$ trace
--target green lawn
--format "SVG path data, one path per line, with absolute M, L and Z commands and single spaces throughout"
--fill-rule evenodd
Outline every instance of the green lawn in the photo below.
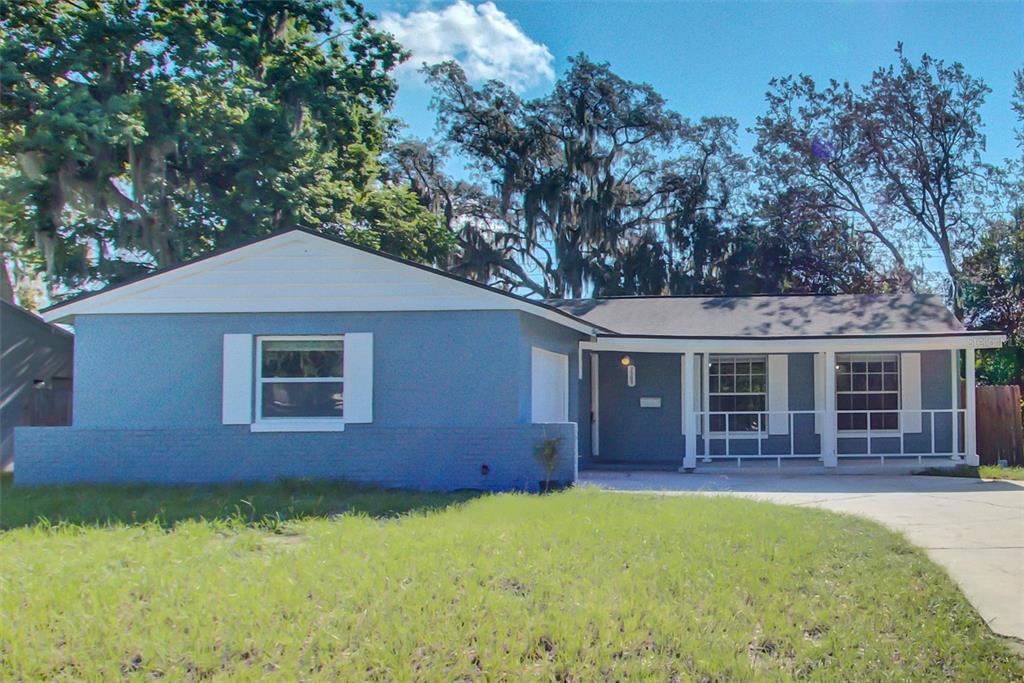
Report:
M 475 680 L 810 680 L 833 681 L 924 680 L 1000 681 L 1024 678 L 1022 664 L 986 627 L 945 574 L 895 534 L 862 519 L 730 498 L 623 495 L 584 489 L 546 496 L 498 495 L 475 498 L 361 491 L 348 486 L 299 484 L 214 490 L 82 488 L 64 491 L 4 491 L 2 506 L 8 531 L 0 533 L 0 680 L 223 679 L 434 681 Z M 24 524 L 35 517 L 93 520 L 142 519 L 162 510 L 160 523 Z
M 996 466 L 983 466 L 977 467 L 961 465 L 953 468 L 927 468 L 917 473 L 922 475 L 990 479 L 1015 480 L 1024 480 L 1024 467 L 1011 467 L 1003 468 Z

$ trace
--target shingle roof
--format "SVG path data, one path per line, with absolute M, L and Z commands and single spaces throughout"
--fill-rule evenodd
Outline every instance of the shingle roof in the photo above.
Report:
M 692 297 L 619 297 L 569 300 L 549 299 L 547 303 L 588 322 L 627 336 L 748 338 L 766 337 L 943 335 L 968 333 L 938 296 L 922 294 L 891 295 L 807 295 Z

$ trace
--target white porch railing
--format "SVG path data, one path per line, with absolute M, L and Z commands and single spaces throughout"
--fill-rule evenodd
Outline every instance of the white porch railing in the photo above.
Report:
M 696 411 L 699 428 L 698 441 L 703 444 L 703 453 L 697 456 L 706 463 L 718 460 L 735 460 L 740 467 L 743 460 L 774 460 L 780 468 L 784 459 L 822 458 L 827 446 L 823 421 L 831 418 L 834 437 L 831 450 L 840 459 L 878 457 L 883 465 L 886 458 L 916 458 L 920 463 L 924 457 L 965 457 L 965 451 L 962 445 L 967 410 L 963 409 L 936 409 L 932 410 L 856 410 L 836 411 L 829 416 L 823 411 L 810 410 L 776 411 Z M 866 421 L 866 429 L 837 430 L 838 414 L 899 414 L 899 430 L 872 429 L 870 416 Z M 920 432 L 905 432 L 906 417 L 920 414 L 922 427 Z M 812 439 L 819 437 L 818 447 L 809 451 L 797 450 L 798 439 Z M 734 452 L 734 442 L 756 443 L 756 452 Z M 728 426 L 734 423 L 733 417 L 752 425 L 752 430 L 729 430 Z M 920 439 L 927 436 L 927 450 L 920 450 L 920 445 L 911 443 L 912 449 L 908 449 L 908 438 Z M 785 418 L 785 432 L 778 428 L 770 429 L 773 416 Z M 712 417 L 721 417 L 720 423 L 727 427 L 722 431 L 710 430 Z M 935 445 L 948 437 L 952 450 L 938 450 Z M 883 448 L 877 440 L 896 441 L 899 449 Z M 711 444 L 724 442 L 724 453 L 711 453 Z M 940 429 L 936 418 L 943 415 L 950 416 L 950 421 Z M 864 443 L 864 450 L 849 450 L 851 444 Z M 798 417 L 807 417 L 798 423 Z

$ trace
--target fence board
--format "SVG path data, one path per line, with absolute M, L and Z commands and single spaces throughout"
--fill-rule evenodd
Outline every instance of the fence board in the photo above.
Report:
M 977 444 L 981 464 L 986 465 L 996 464 L 1000 459 L 1007 460 L 1010 465 L 1024 466 L 1024 431 L 1021 418 L 1021 394 L 1019 385 L 1007 386 L 978 386 L 976 390 L 977 430 Z

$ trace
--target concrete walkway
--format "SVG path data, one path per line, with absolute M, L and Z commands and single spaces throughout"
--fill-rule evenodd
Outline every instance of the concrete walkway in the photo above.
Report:
M 716 494 L 730 494 L 785 504 L 810 506 L 868 517 L 903 533 L 910 541 L 925 549 L 930 557 L 947 570 L 995 633 L 1024 641 L 1024 486 L 1016 483 L 963 478 L 912 476 L 804 476 L 731 474 L 725 475 L 682 474 L 665 472 L 582 471 L 579 483 L 619 491 Z

